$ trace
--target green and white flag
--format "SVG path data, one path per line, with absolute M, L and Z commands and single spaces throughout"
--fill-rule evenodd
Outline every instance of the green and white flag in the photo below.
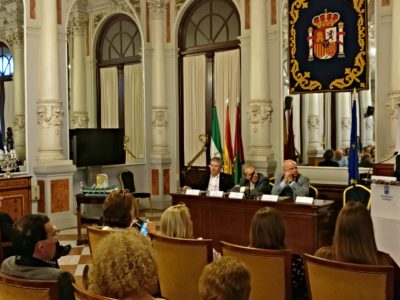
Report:
M 222 152 L 221 139 L 219 125 L 218 119 L 217 110 L 216 106 L 212 106 L 212 124 L 211 137 L 210 154 L 210 158 L 212 158 L 216 156 L 222 158 Z

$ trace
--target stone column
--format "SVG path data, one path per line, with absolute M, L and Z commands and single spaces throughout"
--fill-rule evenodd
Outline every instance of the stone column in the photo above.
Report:
M 400 80 L 399 82 L 400 74 L 400 58 L 398 54 L 400 50 L 400 37 L 398 33 L 398 29 L 400 26 L 400 0 L 394 0 L 392 3 L 392 35 L 391 58 L 390 62 L 391 67 L 390 74 L 390 91 L 388 96 L 388 100 L 386 106 L 389 112 L 390 119 L 389 138 L 389 146 L 386 153 L 387 156 L 392 156 L 395 150 L 400 150 L 400 117 L 399 119 L 400 111 Z
M 307 153 L 309 157 L 317 157 L 322 153 L 323 149 L 321 142 L 321 120 L 319 112 L 319 94 L 314 93 L 310 94 L 304 94 L 304 101 L 308 103 L 309 107 L 308 108 L 308 114 L 307 118 L 308 128 L 308 147 Z
M 71 128 L 87 128 L 88 124 L 88 115 L 86 101 L 86 77 L 85 66 L 86 62 L 85 45 L 85 33 L 88 20 L 87 13 L 76 11 L 71 14 L 69 21 L 69 31 L 72 35 L 73 40 L 72 79 L 72 105 Z
M 372 116 L 366 116 L 367 108 L 372 105 L 371 94 L 371 90 L 363 90 L 365 91 L 360 91 L 360 98 L 361 112 L 360 117 L 361 121 L 360 123 L 361 127 L 362 145 L 365 146 L 371 145 L 375 145 L 374 136 L 374 117 Z
M 37 117 L 39 128 L 38 134 L 40 142 L 37 159 L 39 165 L 65 159 L 61 145 L 61 136 L 60 136 L 64 112 L 63 105 L 59 95 L 59 84 L 58 51 L 56 1 L 52 0 L 43 0 L 41 4 L 41 18 L 40 43 L 39 59 L 40 63 L 38 73 L 41 77 L 39 89 L 39 98 L 37 102 Z
M 151 152 L 152 170 L 152 194 L 157 196 L 158 204 L 155 205 L 164 207 L 166 202 L 162 200 L 169 194 L 170 182 L 170 167 L 171 161 L 169 149 L 169 132 L 168 128 L 169 120 L 168 104 L 166 99 L 165 76 L 164 44 L 165 40 L 164 36 L 165 28 L 165 10 L 169 0 L 147 0 L 150 11 L 150 32 L 151 44 L 153 49 L 152 58 L 152 76 L 151 80 L 152 88 L 152 148 Z
M 25 138 L 25 95 L 24 72 L 24 46 L 23 29 L 19 26 L 18 28 L 11 30 L 6 33 L 6 38 L 8 42 L 12 47 L 14 62 L 14 73 L 13 77 L 14 89 L 14 104 L 15 112 L 13 126 L 14 147 L 16 151 L 19 160 L 24 161 L 26 157 Z
M 340 137 L 339 147 L 344 150 L 350 146 L 351 121 L 351 93 L 346 93 L 337 93 L 336 99 L 336 103 L 340 106 L 340 115 L 338 121 L 341 123 L 337 124 L 340 129 Z
M 272 149 L 271 138 L 271 128 L 272 102 L 269 96 L 268 75 L 268 51 L 267 12 L 269 11 L 268 2 L 264 0 L 251 0 L 251 14 L 250 63 L 250 88 L 249 103 L 247 109 L 250 124 L 249 129 L 249 143 L 246 160 L 250 162 L 259 168 L 263 169 L 267 168 L 267 174 L 274 173 L 276 166 L 274 159 L 274 153 Z

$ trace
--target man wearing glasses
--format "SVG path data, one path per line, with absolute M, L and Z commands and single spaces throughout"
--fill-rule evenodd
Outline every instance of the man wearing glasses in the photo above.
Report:
M 244 192 L 252 196 L 259 194 L 270 194 L 271 192 L 270 188 L 269 179 L 262 174 L 257 172 L 254 166 L 247 163 L 243 165 L 243 176 L 240 180 L 239 185 L 235 186 L 235 190 L 239 191 L 241 187 L 245 187 L 246 191 Z
M 33 280 L 57 280 L 59 287 L 59 295 L 60 299 L 70 300 L 75 299 L 72 286 L 74 279 L 72 275 L 68 272 L 58 269 L 54 264 L 50 263 L 56 256 L 58 240 L 58 233 L 52 223 L 47 216 L 38 214 L 31 214 L 23 217 L 14 224 L 12 228 L 12 241 L 16 256 L 12 256 L 3 261 L 1 268 L 1 272 L 8 275 L 21 278 Z
M 221 191 L 228 192 L 234 185 L 234 183 L 232 175 L 221 172 L 223 166 L 222 159 L 218 157 L 213 157 L 210 162 L 209 166 L 210 170 L 209 176 L 205 176 L 201 177 L 198 181 L 191 185 L 191 187 L 187 186 L 182 187 L 184 192 L 186 189 L 190 188 L 202 190 L 213 191 Z

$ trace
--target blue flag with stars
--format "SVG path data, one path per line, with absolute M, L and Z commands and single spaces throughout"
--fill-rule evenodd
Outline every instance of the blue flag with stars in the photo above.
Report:
M 359 180 L 358 157 L 358 153 L 357 130 L 357 105 L 355 97 L 352 102 L 352 116 L 351 129 L 350 142 L 349 161 L 348 166 L 349 184 L 354 184 L 358 182 Z M 356 95 L 355 92 L 354 95 Z

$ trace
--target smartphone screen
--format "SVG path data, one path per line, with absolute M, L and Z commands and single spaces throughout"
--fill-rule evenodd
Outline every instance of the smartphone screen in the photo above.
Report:
M 141 227 L 140 232 L 145 235 L 149 234 L 148 233 L 147 228 L 147 222 L 144 222 Z

